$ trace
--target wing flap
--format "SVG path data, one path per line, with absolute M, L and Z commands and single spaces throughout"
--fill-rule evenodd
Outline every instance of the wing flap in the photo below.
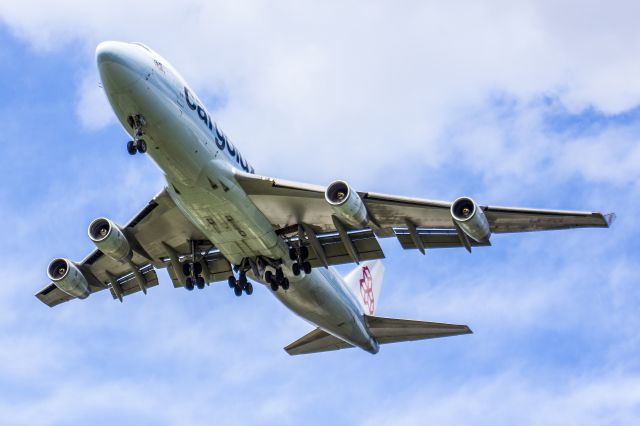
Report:
M 330 351 L 354 347 L 352 345 L 318 328 L 317 328 L 284 348 L 287 353 L 294 355 L 306 354 Z
M 426 249 L 435 248 L 452 248 L 463 247 L 460 238 L 455 230 L 446 230 L 418 231 L 420 239 L 421 239 Z M 396 231 L 396 235 L 403 249 L 417 249 L 416 245 L 411 236 L 411 235 L 402 231 Z M 485 242 L 478 242 L 470 238 L 470 243 L 472 247 L 481 246 L 489 246 L 492 244 L 489 241 Z

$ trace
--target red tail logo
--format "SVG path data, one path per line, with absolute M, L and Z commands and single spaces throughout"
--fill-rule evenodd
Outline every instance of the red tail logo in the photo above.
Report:
M 364 304 L 368 309 L 369 315 L 373 315 L 375 306 L 375 302 L 374 298 L 372 277 L 368 266 L 364 266 L 362 269 L 362 277 L 359 282 L 360 284 L 360 290 L 362 298 Z

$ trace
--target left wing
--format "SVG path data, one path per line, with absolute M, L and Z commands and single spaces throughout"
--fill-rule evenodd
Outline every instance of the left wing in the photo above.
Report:
M 251 199 L 281 233 L 312 246 L 318 257 L 322 257 L 323 238 L 338 235 L 348 250 L 348 238 L 352 233 L 370 231 L 370 237 L 397 237 L 404 249 L 418 249 L 423 252 L 431 248 L 464 247 L 470 251 L 473 246 L 490 246 L 489 238 L 470 238 L 451 217 L 452 202 L 422 199 L 366 192 L 357 193 L 365 207 L 369 218 L 368 225 L 353 226 L 339 219 L 335 210 L 325 199 L 325 187 L 236 172 L 236 179 Z M 490 233 L 520 232 L 590 227 L 609 227 L 615 216 L 592 212 L 567 211 L 477 206 L 486 218 Z M 361 261 L 357 248 L 351 247 L 345 260 Z M 331 263 L 315 259 L 315 265 Z M 379 256 L 384 257 L 380 250 Z
M 168 267 L 169 273 L 175 287 L 183 286 L 185 281 L 182 271 L 173 260 L 178 260 L 192 254 L 191 241 L 196 242 L 195 251 L 204 254 L 200 262 L 203 268 L 203 276 L 207 282 L 225 280 L 231 273 L 230 265 L 226 260 L 211 244 L 206 238 L 179 210 L 164 189 L 157 195 L 134 217 L 122 229 L 132 247 L 133 256 L 130 263 L 119 263 L 95 248 L 83 261 L 76 265 L 87 279 L 90 293 L 109 290 L 113 298 L 122 301 L 125 296 L 141 291 L 146 294 L 147 289 L 158 284 L 158 279 L 154 268 L 163 268 Z M 75 298 L 51 283 L 36 294 L 37 298 L 51 307 Z

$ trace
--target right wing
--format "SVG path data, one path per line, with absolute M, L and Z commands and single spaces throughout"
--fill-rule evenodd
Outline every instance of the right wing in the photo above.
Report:
M 110 291 L 113 298 L 122 301 L 123 297 L 139 291 L 146 292 L 147 288 L 157 285 L 158 279 L 154 269 L 168 267 L 169 274 L 175 287 L 184 286 L 184 276 L 180 268 L 176 269 L 172 264 L 172 257 L 179 259 L 192 253 L 190 241 L 196 241 L 198 253 L 206 253 L 200 262 L 203 267 L 203 276 L 207 282 L 211 282 L 225 280 L 231 273 L 230 265 L 224 257 L 217 251 L 200 231 L 181 213 L 164 189 L 131 220 L 123 227 L 123 231 L 128 237 L 133 250 L 132 263 L 137 267 L 133 268 L 128 264 L 115 261 L 96 248 L 77 265 L 89 281 L 89 289 L 91 293 L 106 290 Z M 59 289 L 55 284 L 51 283 L 36 294 L 37 298 L 51 307 L 75 298 Z
M 309 261 L 314 266 L 378 259 L 385 257 L 375 237 L 396 237 L 404 249 L 418 249 L 424 253 L 425 249 L 436 248 L 463 247 L 470 251 L 473 246 L 490 246 L 489 240 L 477 241 L 464 235 L 452 218 L 450 202 L 381 194 L 370 192 L 357 192 L 371 219 L 370 227 L 360 229 L 338 224 L 335 212 L 325 199 L 325 187 L 236 172 L 237 181 L 257 207 L 263 212 L 280 234 L 289 238 L 294 245 L 301 241 L 313 248 Z M 520 232 L 590 227 L 609 227 L 615 215 L 606 215 L 596 212 L 587 212 L 479 206 L 486 217 L 492 233 Z

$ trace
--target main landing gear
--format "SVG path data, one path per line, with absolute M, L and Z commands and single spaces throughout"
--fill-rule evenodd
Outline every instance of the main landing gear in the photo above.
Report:
M 204 277 L 200 274 L 202 274 L 202 265 L 198 262 L 194 263 L 184 263 L 182 266 L 184 275 L 187 277 L 185 283 L 185 287 L 188 291 L 192 291 L 196 287 L 199 289 L 204 289 L 206 283 Z
M 308 261 L 309 251 L 306 246 L 302 246 L 297 249 L 293 247 L 289 249 L 289 255 L 291 260 L 294 261 L 292 268 L 293 273 L 295 276 L 299 276 L 302 270 L 306 274 L 311 273 L 311 265 Z
M 233 275 L 228 278 L 229 287 L 233 289 L 236 296 L 241 296 L 244 290 L 247 295 L 251 295 L 253 292 L 253 286 L 247 279 L 246 275 L 246 271 L 240 271 L 238 279 Z
M 288 278 L 285 277 L 283 272 L 281 268 L 277 268 L 275 271 L 275 274 L 270 270 L 265 271 L 264 276 L 265 281 L 269 284 L 271 288 L 274 292 L 281 288 L 285 291 L 289 289 L 290 285 Z
M 128 123 L 134 131 L 134 139 L 129 141 L 127 144 L 127 150 L 130 155 L 134 155 L 137 153 L 141 154 L 147 152 L 147 144 L 142 137 L 144 133 L 143 129 L 146 124 L 146 122 L 143 116 L 138 114 L 138 115 L 128 117 Z

